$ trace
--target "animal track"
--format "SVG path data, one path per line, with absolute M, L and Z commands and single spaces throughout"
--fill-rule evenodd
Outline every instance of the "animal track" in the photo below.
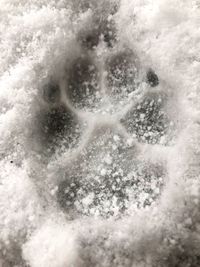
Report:
M 29 0 L 22 4 L 18 1 L 8 1 L 1 13 L 1 46 L 2 50 L 1 79 L 1 154 L 0 207 L 1 213 L 0 266 L 28 266 L 32 267 L 45 266 L 117 266 L 200 266 L 199 247 L 199 157 L 200 129 L 198 115 L 199 111 L 197 86 L 199 65 L 194 44 L 198 43 L 198 33 L 197 8 L 193 1 L 184 1 L 184 20 L 178 11 L 182 4 L 179 0 L 171 7 L 167 1 L 131 1 L 105 0 L 33 1 Z
M 74 167 L 66 168 L 65 175 L 57 186 L 56 199 L 62 209 L 71 218 L 84 215 L 89 216 L 97 215 L 107 218 L 111 216 L 119 217 L 130 209 L 134 205 L 140 208 L 150 205 L 157 200 L 165 183 L 164 179 L 166 172 L 162 165 L 140 160 L 139 156 L 138 144 L 162 144 L 161 139 L 166 137 L 165 145 L 167 145 L 167 136 L 170 126 L 170 119 L 166 113 L 165 106 L 167 99 L 167 93 L 164 94 L 158 89 L 160 82 L 155 72 L 150 68 L 146 70 L 146 78 L 140 75 L 144 72 L 138 58 L 130 48 L 121 47 L 117 40 L 116 27 L 112 19 L 108 20 L 98 18 L 89 30 L 79 32 L 77 37 L 81 50 L 80 54 L 73 60 L 65 73 L 65 83 L 61 90 L 60 82 L 52 80 L 43 87 L 43 95 L 48 107 L 44 109 L 41 126 L 44 142 L 54 151 L 55 146 L 64 145 L 65 149 L 76 149 L 80 143 L 80 138 L 84 131 L 82 124 L 86 125 L 88 132 L 87 141 L 79 152 L 75 160 Z M 124 104 L 118 108 L 120 115 L 109 111 L 110 104 L 116 106 L 122 99 Z M 97 46 L 104 41 L 104 47 L 105 55 L 100 59 L 97 52 Z M 137 95 L 143 91 L 144 96 L 138 99 Z M 102 72 L 102 65 L 105 70 Z M 93 122 L 91 125 L 91 117 Z

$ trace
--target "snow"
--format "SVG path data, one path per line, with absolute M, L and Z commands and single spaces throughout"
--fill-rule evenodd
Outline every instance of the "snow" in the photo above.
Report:
M 0 266 L 60 267 L 99 266 L 200 266 L 199 238 L 200 234 L 199 219 L 200 184 L 199 180 L 200 164 L 200 128 L 199 124 L 200 100 L 199 92 L 200 72 L 199 54 L 200 48 L 200 0 L 185 1 L 181 0 L 105 0 L 100 1 L 62 0 L 0 0 L 0 49 L 1 53 L 0 76 Z M 70 101 L 70 92 L 66 90 L 68 77 L 73 70 L 74 61 L 82 56 L 89 58 L 93 63 L 81 70 L 72 84 L 73 90 L 82 89 L 82 93 L 73 96 L 80 105 L 75 106 Z M 43 98 L 43 87 L 51 80 L 59 84 L 61 93 L 52 105 Z M 134 73 L 138 88 L 130 92 L 119 85 L 121 79 L 128 83 L 131 79 L 130 65 L 133 61 L 132 56 L 135 62 Z M 115 66 L 107 67 L 110 58 L 123 54 L 120 62 L 126 61 L 126 67 L 119 65 L 117 69 L 121 71 L 119 79 Z M 149 69 L 155 71 L 160 82 L 155 88 L 147 84 L 146 74 Z M 64 120 L 57 105 L 61 101 L 65 116 Z M 45 135 L 43 125 L 50 125 L 49 136 Z M 61 125 L 54 122 L 51 115 L 53 109 L 56 120 L 61 120 Z M 110 83 L 106 80 L 110 71 L 113 76 Z M 86 99 L 81 83 L 87 87 Z M 87 34 L 87 45 L 82 38 L 82 34 Z M 90 87 L 91 83 L 96 90 L 93 96 Z M 93 75 L 90 83 L 92 71 L 99 73 Z M 130 80 L 126 80 L 126 70 Z M 128 120 L 136 120 L 129 125 Z M 156 111 L 159 104 L 162 110 Z
M 24 245 L 23 250 L 24 257 L 31 266 L 35 267 L 39 266 L 43 267 L 48 266 L 50 267 L 71 266 L 75 263 L 76 253 L 75 236 L 72 230 L 68 227 L 61 224 L 61 221 L 59 224 L 51 221 L 47 221 L 31 238 L 28 242 Z

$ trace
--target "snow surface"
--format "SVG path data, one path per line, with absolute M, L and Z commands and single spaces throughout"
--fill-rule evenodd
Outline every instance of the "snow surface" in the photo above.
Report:
M 200 0 L 109 0 L 0 0 L 0 52 L 1 56 L 0 73 L 0 267 L 41 267 L 120 266 L 127 267 L 200 266 L 200 120 L 200 97 L 199 93 L 200 75 Z

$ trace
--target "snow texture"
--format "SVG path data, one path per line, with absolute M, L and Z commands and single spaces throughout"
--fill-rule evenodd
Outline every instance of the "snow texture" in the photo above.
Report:
M 0 73 L 0 267 L 119 267 L 200 267 L 200 97 L 199 93 L 200 75 L 200 4 L 199 0 L 58 0 L 0 0 L 0 52 L 1 56 Z

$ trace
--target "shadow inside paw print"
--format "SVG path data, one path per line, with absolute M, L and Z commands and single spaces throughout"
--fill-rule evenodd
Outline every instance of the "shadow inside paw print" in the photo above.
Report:
M 75 202 L 77 198 L 78 192 L 81 188 L 81 186 L 80 181 L 81 177 L 75 177 L 77 178 L 71 177 L 70 178 L 70 182 L 69 180 L 65 180 L 59 184 L 58 189 L 57 196 L 57 200 L 62 209 L 63 209 L 69 214 L 71 210 L 73 212 L 72 215 L 73 215 Z
M 129 51 L 123 51 L 115 53 L 111 58 L 110 57 L 107 61 L 107 78 L 108 94 L 110 94 L 112 98 L 116 99 L 120 99 L 127 96 L 132 92 L 134 91 L 137 86 L 138 70 L 137 63 L 137 59 L 133 53 Z
M 85 56 L 82 56 L 77 59 L 73 62 L 69 72 L 68 77 L 67 94 L 69 98 L 69 99 L 74 106 L 76 108 L 80 109 L 87 108 L 91 108 L 96 106 L 99 100 L 99 94 L 100 96 L 99 87 L 99 77 L 97 68 L 89 57 Z
M 62 142 L 65 146 L 67 148 L 73 147 L 76 143 L 80 134 L 80 126 L 74 114 L 62 104 L 56 106 L 50 107 L 45 111 L 43 111 L 43 112 L 40 125 L 43 142 L 48 148 L 54 150 L 58 144 Z
M 158 170 L 160 166 L 152 166 L 149 168 L 143 167 L 137 170 L 136 168 L 129 173 L 126 173 L 119 169 L 115 166 L 110 168 L 109 172 L 105 173 L 102 172 L 99 176 L 92 177 L 92 176 L 85 177 L 84 179 L 79 177 L 75 178 L 74 177 L 64 181 L 58 186 L 57 199 L 59 204 L 64 211 L 70 216 L 80 216 L 84 215 L 89 216 L 97 215 L 106 218 L 113 216 L 117 218 L 121 217 L 133 204 L 139 208 L 151 205 L 159 196 L 163 185 L 163 178 L 164 174 L 162 169 Z
M 69 217 L 83 216 L 100 216 L 106 218 L 113 216 L 118 218 L 128 211 L 132 204 L 141 208 L 152 204 L 159 196 L 164 182 L 163 178 L 165 174 L 164 168 L 162 166 L 141 162 L 134 158 L 136 152 L 127 146 L 125 140 L 121 137 L 108 130 L 102 129 L 90 140 L 90 144 L 83 153 L 79 163 L 79 167 L 72 174 L 66 173 L 66 179 L 58 185 L 57 199 L 60 206 L 66 213 Z
M 159 95 L 148 95 L 131 110 L 126 114 L 125 118 L 121 119 L 121 123 L 124 125 L 128 132 L 135 134 L 139 141 L 148 143 L 153 144 L 159 143 L 162 137 L 166 136 L 169 130 L 170 126 L 170 121 L 163 107 L 165 100 L 163 96 Z
M 48 83 L 46 83 L 43 87 L 43 97 L 46 102 L 52 104 L 58 103 L 60 100 L 61 95 L 60 90 L 58 83 L 57 83 L 53 81 L 52 81 Z
M 105 217 L 109 217 L 115 214 L 114 210 L 116 210 L 118 215 L 124 211 L 128 202 L 128 197 L 125 190 L 125 187 L 130 187 L 131 183 L 123 183 L 123 177 L 119 174 L 120 175 L 115 175 L 114 179 L 107 176 L 101 177 L 101 180 L 91 179 L 91 177 L 87 177 L 86 179 L 78 180 L 70 179 L 70 181 L 66 181 L 62 182 L 59 186 L 58 193 L 58 201 L 63 210 L 69 214 L 85 215 L 89 216 L 94 215 L 99 215 Z
M 148 85 L 149 83 L 151 87 L 155 87 L 159 85 L 159 79 L 156 73 L 151 69 L 150 68 L 147 72 L 147 79 Z

